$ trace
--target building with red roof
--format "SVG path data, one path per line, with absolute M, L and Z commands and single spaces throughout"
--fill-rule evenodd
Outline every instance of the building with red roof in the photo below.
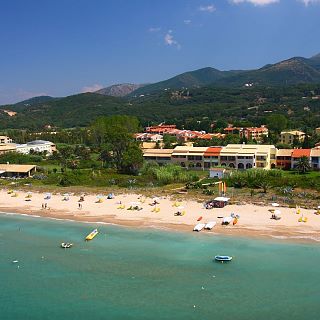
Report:
M 220 161 L 219 156 L 220 158 L 220 153 L 222 149 L 222 147 L 208 147 L 206 151 L 204 153 L 204 168 L 208 169 L 209 168 L 214 167 L 219 165 Z
M 292 160 L 291 167 L 292 169 L 296 168 L 298 163 L 299 159 L 303 157 L 307 157 L 309 160 L 310 163 L 311 159 L 311 149 L 293 149 L 292 154 Z

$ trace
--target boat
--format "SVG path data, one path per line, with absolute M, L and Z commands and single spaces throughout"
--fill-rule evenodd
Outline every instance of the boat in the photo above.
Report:
M 228 217 L 224 217 L 222 223 L 222 225 L 229 225 L 233 220 L 234 219 L 230 216 L 226 216 Z
M 215 255 L 215 260 L 221 262 L 226 262 L 231 261 L 233 257 L 231 256 L 227 256 L 217 255 L 216 257 Z
M 193 230 L 194 231 L 200 232 L 205 226 L 205 224 L 204 223 L 200 223 L 196 225 Z
M 211 221 L 207 223 L 206 223 L 204 228 L 208 230 L 211 230 L 216 224 L 216 222 L 215 221 Z
M 201 215 L 197 220 L 197 221 L 201 221 L 203 217 Z
M 61 247 L 65 249 L 68 248 L 70 248 L 74 245 L 71 243 L 67 243 L 63 242 L 62 244 L 61 242 Z
M 91 240 L 98 234 L 98 230 L 96 229 L 94 229 L 91 233 L 86 236 L 85 240 L 87 241 Z

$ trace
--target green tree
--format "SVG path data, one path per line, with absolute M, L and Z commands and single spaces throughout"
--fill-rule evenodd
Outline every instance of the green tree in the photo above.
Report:
M 126 150 L 123 154 L 122 163 L 122 170 L 127 173 L 130 173 L 137 174 L 139 169 L 142 167 L 144 159 L 143 158 L 143 154 L 141 150 L 137 144 L 133 143 Z
M 304 174 L 311 169 L 309 161 L 309 158 L 306 156 L 302 156 L 304 157 L 299 158 L 296 168 L 299 172 L 299 173 Z
M 285 129 L 286 129 L 288 120 L 287 119 L 284 115 L 278 114 L 273 114 L 267 117 L 267 125 L 269 129 L 270 130 L 275 132 L 279 134 Z
M 100 148 L 105 145 L 108 145 L 108 150 L 112 157 L 112 161 L 115 166 L 119 171 L 123 171 L 127 170 L 128 162 L 128 155 L 126 155 L 126 161 L 124 161 L 124 156 L 130 147 L 131 152 L 135 150 L 133 146 L 135 144 L 138 148 L 138 143 L 134 139 L 133 134 L 139 131 L 139 120 L 135 117 L 115 115 L 116 116 L 105 117 L 101 117 L 96 120 L 91 127 L 93 138 L 96 145 Z

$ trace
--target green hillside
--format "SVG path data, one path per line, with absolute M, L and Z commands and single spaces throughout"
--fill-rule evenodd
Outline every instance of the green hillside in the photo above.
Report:
M 300 57 L 296 57 L 273 64 L 267 65 L 259 69 L 242 71 L 221 71 L 209 67 L 181 74 L 167 80 L 145 86 L 134 91 L 129 95 L 136 96 L 143 95 L 157 91 L 162 91 L 169 88 L 172 89 L 193 88 L 208 86 L 235 87 L 241 87 L 248 83 L 252 83 L 256 86 L 266 85 L 267 86 L 277 86 L 292 85 L 304 83 L 320 83 L 320 54 L 308 59 Z
M 65 128 L 80 126 L 86 126 L 98 117 L 104 115 L 123 114 L 137 116 L 143 126 L 154 123 L 164 122 L 175 123 L 180 127 L 209 131 L 211 123 L 220 119 L 229 122 L 247 123 L 257 125 L 265 123 L 267 117 L 272 113 L 283 114 L 290 122 L 292 127 L 302 128 L 306 126 L 312 128 L 320 125 L 320 100 L 318 96 L 320 92 L 320 85 L 302 85 L 275 87 L 225 88 L 217 87 L 204 87 L 178 91 L 172 90 L 157 92 L 141 97 L 127 99 L 106 96 L 90 93 L 76 95 L 30 106 L 18 112 L 16 116 L 11 117 L 0 111 L 0 129 L 13 128 L 40 129 L 47 124 Z

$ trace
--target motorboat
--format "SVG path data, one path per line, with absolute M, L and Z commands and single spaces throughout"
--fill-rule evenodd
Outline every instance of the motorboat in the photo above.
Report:
M 194 231 L 200 232 L 205 226 L 205 224 L 204 223 L 200 223 L 196 225 L 193 230 Z
M 222 225 L 228 225 L 233 221 L 233 217 L 229 216 L 225 217 L 224 216 L 222 223 Z
M 72 243 L 68 243 L 62 242 L 61 245 L 61 247 L 65 249 L 70 248 L 74 245 Z
M 216 224 L 216 222 L 215 221 L 211 221 L 207 223 L 206 222 L 204 229 L 211 230 Z
M 215 258 L 216 261 L 222 262 L 226 262 L 231 261 L 233 257 L 232 256 L 228 256 L 216 255 Z
M 93 231 L 86 236 L 85 240 L 87 241 L 91 240 L 98 234 L 98 230 L 96 229 L 93 230 Z

